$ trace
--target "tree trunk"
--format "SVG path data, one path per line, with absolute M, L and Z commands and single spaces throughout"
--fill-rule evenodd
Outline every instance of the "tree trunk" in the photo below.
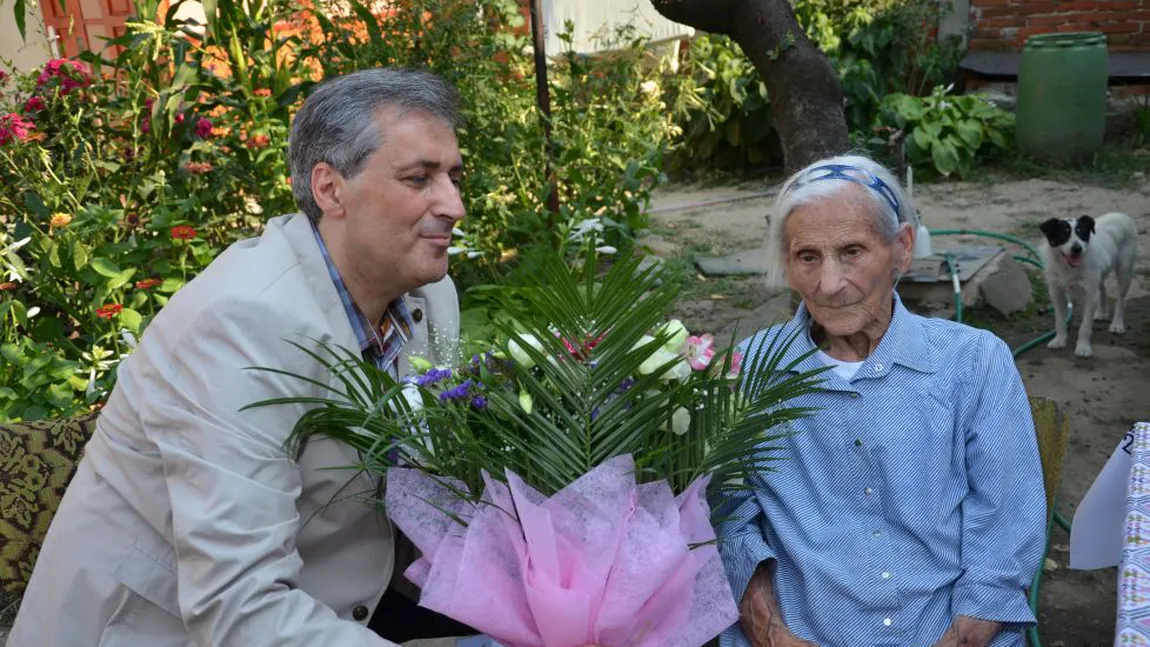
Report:
M 850 146 L 843 105 L 843 93 L 837 73 L 826 57 L 807 37 L 797 22 L 789 0 L 651 0 L 656 10 L 668 19 L 708 32 L 730 36 L 737 42 L 754 65 L 767 86 L 773 119 L 780 136 L 787 174 L 821 158 L 846 152 Z

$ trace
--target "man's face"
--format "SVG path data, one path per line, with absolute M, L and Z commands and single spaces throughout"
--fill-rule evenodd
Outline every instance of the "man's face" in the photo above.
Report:
M 860 194 L 865 188 L 851 186 L 829 197 L 795 209 L 786 221 L 786 265 L 789 285 L 801 295 L 813 319 L 832 336 L 846 336 L 858 333 L 873 321 L 889 319 L 895 269 L 906 271 L 914 238 L 908 226 L 903 224 L 894 243 L 885 241 L 876 229 L 869 202 Z
M 401 117 L 390 110 L 384 110 L 376 117 L 384 134 L 382 145 L 368 158 L 359 174 L 344 182 L 341 203 L 345 224 L 342 238 L 348 251 L 347 258 L 357 274 L 367 280 L 385 282 L 404 292 L 442 279 L 448 271 L 448 250 L 454 225 L 465 215 L 459 188 L 463 165 L 455 134 L 449 123 L 422 113 L 410 113 Z

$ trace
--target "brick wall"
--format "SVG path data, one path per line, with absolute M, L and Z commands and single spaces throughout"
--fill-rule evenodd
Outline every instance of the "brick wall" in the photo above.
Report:
M 1044 33 L 1088 31 L 1106 34 L 1111 51 L 1150 51 L 1150 0 L 970 0 L 970 48 L 976 51 L 1020 49 L 1028 36 Z

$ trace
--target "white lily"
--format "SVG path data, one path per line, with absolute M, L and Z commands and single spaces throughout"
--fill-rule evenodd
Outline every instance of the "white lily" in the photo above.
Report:
M 689 411 L 685 407 L 680 407 L 672 413 L 671 422 L 671 431 L 677 435 L 684 435 L 689 430 L 691 420 Z
M 674 353 L 678 353 L 689 336 L 689 332 L 682 322 L 676 318 L 667 322 L 661 327 L 659 332 L 670 337 L 663 347 L 669 351 Z
M 510 341 L 508 349 L 511 356 L 512 360 L 526 368 L 530 368 L 535 366 L 535 361 L 529 353 L 514 339 Z M 543 352 L 544 348 L 543 343 L 533 335 L 529 334 L 524 334 L 519 337 L 526 345 L 531 347 L 538 351 Z
M 653 373 L 662 367 L 671 363 L 678 359 L 679 355 L 668 350 L 664 347 L 657 350 L 653 353 L 640 365 L 638 370 L 641 375 L 648 375 Z M 686 369 L 690 371 L 689 364 Z M 675 372 L 674 368 L 669 372 Z M 665 373 L 664 377 L 667 377 Z

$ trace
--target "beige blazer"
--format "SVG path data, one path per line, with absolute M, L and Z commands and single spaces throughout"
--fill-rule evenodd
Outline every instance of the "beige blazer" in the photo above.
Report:
M 299 214 L 272 219 L 261 236 L 235 244 L 173 297 L 148 327 L 137 349 L 120 365 L 118 382 L 51 526 L 7 647 L 381 647 L 389 644 L 365 627 L 393 572 L 394 532 L 385 516 L 362 501 L 377 485 L 369 476 L 342 468 L 358 461 L 355 452 L 329 439 L 312 439 L 298 461 L 284 451 L 284 442 L 305 407 L 293 405 L 238 411 L 251 402 L 278 396 L 326 395 L 321 388 L 283 376 L 244 370 L 251 366 L 277 367 L 334 384 L 322 368 L 283 340 L 292 339 L 312 346 L 311 338 L 355 350 L 358 344 L 305 216 Z M 407 296 L 418 328 L 400 363 L 405 373 L 412 353 L 439 362 L 451 361 L 458 334 L 458 301 L 449 278 Z

